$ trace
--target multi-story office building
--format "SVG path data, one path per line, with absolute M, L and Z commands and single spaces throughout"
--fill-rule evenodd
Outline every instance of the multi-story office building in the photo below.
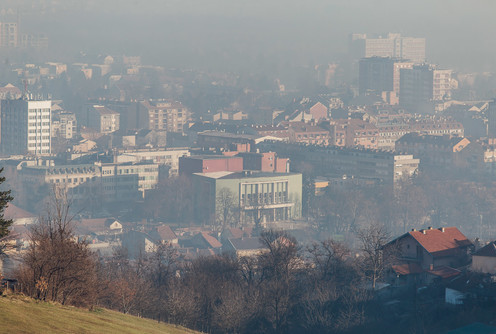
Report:
M 391 102 L 397 101 L 400 91 L 400 73 L 401 69 L 411 69 L 415 63 L 399 59 L 395 59 L 387 57 L 371 57 L 369 58 L 362 58 L 359 63 L 359 93 L 361 94 L 374 93 L 379 95 L 385 93 L 394 94 L 394 98 Z
M 246 223 L 254 222 L 256 215 L 264 222 L 284 221 L 301 217 L 302 193 L 302 175 L 297 173 L 273 173 L 244 171 L 245 172 L 230 172 L 196 173 L 192 175 L 192 180 L 195 191 L 194 202 L 196 217 L 198 221 L 207 221 L 224 209 L 220 198 L 228 193 L 232 200 L 229 204 L 233 209 L 239 209 L 241 222 Z
M 408 110 L 414 112 L 423 111 L 426 105 L 434 101 L 441 101 L 449 99 L 451 94 L 451 70 L 447 70 L 437 69 L 431 65 L 424 64 L 414 66 L 410 69 L 400 69 L 400 91 L 399 100 L 400 104 Z M 428 108 L 433 110 L 435 109 L 430 107 Z
M 395 33 L 389 33 L 385 36 L 362 34 L 350 34 L 350 53 L 353 59 L 360 59 L 366 57 L 386 57 L 406 59 L 410 60 L 414 62 L 420 63 L 425 61 L 425 38 L 402 37 L 401 34 Z
M 20 99 L 16 100 L 2 100 L 1 105 L 1 153 L 8 154 L 50 155 L 51 151 L 51 101 L 38 101 Z
M 179 102 L 167 100 L 162 101 L 142 101 L 139 105 L 139 119 L 145 118 L 145 122 L 139 122 L 140 124 L 144 124 L 146 128 L 153 130 L 165 130 L 169 132 L 175 132 L 182 133 L 189 118 L 189 110 Z
M 180 148 L 173 148 L 165 150 L 125 150 L 119 151 L 115 157 L 115 163 L 122 163 L 131 162 L 135 163 L 147 161 L 151 161 L 154 163 L 162 166 L 163 165 L 169 167 L 168 174 L 171 176 L 178 175 L 179 171 L 179 161 L 181 157 L 190 156 L 190 153 L 188 149 Z
M 137 199 L 140 192 L 142 197 L 145 197 L 146 191 L 154 189 L 158 182 L 159 176 L 159 171 L 158 164 L 147 162 L 139 162 L 137 163 L 109 164 L 103 164 L 100 166 L 101 170 L 102 190 L 106 198 L 111 198 L 116 201 L 133 200 Z
M 69 165 L 61 165 L 55 166 L 51 160 L 43 163 L 40 159 L 39 163 L 21 163 L 18 175 L 18 189 L 16 189 L 16 200 L 25 206 L 38 200 L 38 190 L 47 186 L 65 189 L 73 202 L 77 205 L 92 200 L 97 200 L 103 202 L 116 202 L 128 200 L 136 200 L 145 196 L 147 191 L 156 187 L 159 179 L 159 164 L 149 162 L 127 163 L 104 163 Z

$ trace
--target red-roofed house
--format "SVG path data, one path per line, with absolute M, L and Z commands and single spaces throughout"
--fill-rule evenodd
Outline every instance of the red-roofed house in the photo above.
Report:
M 193 245 L 198 248 L 201 249 L 207 249 L 211 248 L 215 250 L 219 250 L 223 246 L 222 245 L 217 239 L 206 232 L 200 232 L 199 234 L 195 235 L 192 239 Z
M 455 227 L 445 227 L 437 229 L 425 229 L 418 231 L 416 230 L 406 233 L 390 243 L 399 243 L 401 251 L 401 259 L 403 263 L 417 263 L 425 270 L 435 268 L 443 265 L 453 267 L 465 264 L 468 260 L 468 249 L 473 246 L 470 240 Z
M 148 233 L 150 237 L 158 243 L 164 243 L 177 244 L 178 242 L 178 237 L 170 227 L 169 225 L 161 225 L 159 226 Z
M 418 277 L 422 274 L 425 281 L 428 282 L 435 278 L 446 279 L 461 273 L 454 268 L 462 266 L 467 264 L 469 260 L 469 251 L 474 245 L 455 227 L 445 227 L 437 229 L 428 228 L 418 231 L 416 230 L 406 233 L 389 243 L 386 247 L 390 246 L 399 248 L 398 263 L 391 267 L 397 278 L 405 277 L 407 282 L 413 281 L 406 276 L 411 276 Z
M 386 247 L 389 245 L 398 249 L 400 253 L 398 256 L 397 263 L 391 268 L 395 276 L 395 280 L 397 284 L 407 284 L 420 281 L 428 283 L 435 279 L 445 280 L 460 274 L 460 271 L 453 268 L 459 267 L 467 264 L 469 260 L 469 250 L 473 247 L 472 242 L 455 227 L 443 227 L 436 229 L 430 228 L 418 231 L 416 230 L 406 233 L 390 242 Z

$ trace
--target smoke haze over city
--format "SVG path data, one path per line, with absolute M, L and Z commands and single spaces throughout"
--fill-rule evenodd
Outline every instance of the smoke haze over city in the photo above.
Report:
M 175 1 L 143 1 L 103 1 L 65 2 L 45 1 L 41 15 L 36 11 L 41 2 L 11 2 L 13 8 L 19 8 L 26 27 L 36 27 L 50 34 L 52 51 L 65 55 L 73 51 L 141 54 L 145 60 L 170 66 L 183 66 L 195 68 L 210 68 L 245 69 L 261 61 L 297 65 L 305 65 L 342 59 L 346 55 L 348 33 L 353 32 L 384 33 L 392 31 L 411 36 L 426 37 L 428 49 L 427 57 L 428 61 L 456 68 L 461 71 L 489 71 L 496 67 L 492 60 L 496 58 L 496 50 L 493 43 L 487 43 L 496 27 L 492 14 L 496 8 L 496 4 L 491 0 L 470 2 L 460 0 L 418 1 L 363 0 L 341 1 L 310 0 L 303 3 L 299 1 L 251 1 L 247 2 L 220 0 L 206 2 L 197 0 Z

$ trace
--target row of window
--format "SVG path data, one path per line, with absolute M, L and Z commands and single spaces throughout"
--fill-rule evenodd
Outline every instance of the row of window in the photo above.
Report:
M 91 177 L 93 178 L 87 177 L 82 177 L 80 178 L 68 178 L 54 179 L 50 179 L 50 183 L 69 183 L 69 184 L 73 183 L 77 184 L 78 183 L 89 182 L 91 178 L 92 181 L 96 181 L 96 177 Z
M 29 135 L 28 140 L 38 140 L 36 139 L 40 140 L 40 136 L 36 137 L 38 136 L 30 136 Z M 50 136 L 41 136 L 41 139 L 44 140 L 49 140 L 50 138 Z
M 37 120 L 46 119 L 50 119 L 50 115 L 38 115 L 36 116 L 28 116 L 28 120 L 34 120 L 39 119 Z
M 28 126 L 50 126 L 50 122 L 30 122 L 29 121 Z

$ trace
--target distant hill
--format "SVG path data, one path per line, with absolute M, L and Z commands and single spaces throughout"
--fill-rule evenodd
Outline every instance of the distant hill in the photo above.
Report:
M 152 320 L 140 318 L 105 309 L 98 309 L 94 311 L 33 300 L 27 297 L 15 295 L 0 296 L 0 333 L 134 333 L 138 334 L 145 333 L 166 333 L 175 334 L 198 333 L 194 331 L 171 325 L 156 322 Z

